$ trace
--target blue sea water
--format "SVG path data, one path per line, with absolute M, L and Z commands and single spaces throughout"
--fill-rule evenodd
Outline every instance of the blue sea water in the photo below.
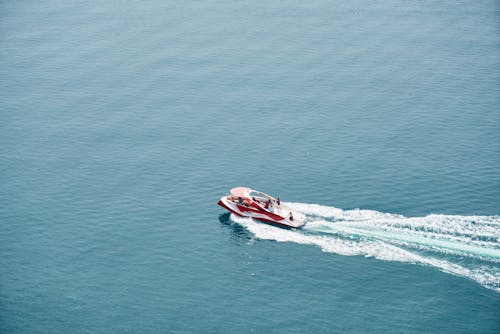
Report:
M 497 1 L 346 1 L 115 1 L 88 2 L 50 1 L 4 1 L 0 2 L 0 333 L 500 333 L 500 65 L 499 5 Z M 274 195 L 307 214 L 309 222 L 302 230 L 287 230 L 226 214 L 216 203 L 232 186 L 249 186 Z

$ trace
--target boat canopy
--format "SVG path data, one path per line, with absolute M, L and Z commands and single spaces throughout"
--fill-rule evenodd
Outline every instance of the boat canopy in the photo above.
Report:
M 231 195 L 237 197 L 246 197 L 248 193 L 251 189 L 246 187 L 238 187 L 231 189 Z

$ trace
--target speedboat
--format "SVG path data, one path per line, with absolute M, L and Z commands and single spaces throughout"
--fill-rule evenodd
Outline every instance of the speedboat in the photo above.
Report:
M 292 209 L 281 202 L 279 198 L 276 199 L 264 193 L 245 187 L 236 187 L 231 190 L 229 195 L 224 196 L 218 201 L 218 205 L 239 216 L 253 218 L 262 221 L 278 225 L 282 227 L 295 228 L 301 228 L 306 222 L 306 216 L 302 213 Z

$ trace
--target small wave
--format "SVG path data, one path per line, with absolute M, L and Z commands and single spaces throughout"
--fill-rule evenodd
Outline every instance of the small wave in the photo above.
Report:
M 298 203 L 285 203 L 291 207 L 308 215 L 308 223 L 300 230 L 286 230 L 250 219 L 231 215 L 231 219 L 244 227 L 260 239 L 273 240 L 280 242 L 291 242 L 318 246 L 325 252 L 349 256 L 361 255 L 387 261 L 397 261 L 432 266 L 448 273 L 469 278 L 488 288 L 500 292 L 500 216 L 490 216 L 429 215 L 424 217 L 411 217 L 369 210 L 347 210 L 314 204 Z

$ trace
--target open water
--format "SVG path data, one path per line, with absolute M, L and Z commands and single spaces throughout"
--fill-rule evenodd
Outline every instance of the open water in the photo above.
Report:
M 27 1 L 0 1 L 0 333 L 500 333 L 500 9 L 496 1 L 124 1 Z M 226 214 L 215 202 L 233 186 L 248 186 L 277 196 L 308 215 L 309 222 L 302 230 L 287 230 Z

